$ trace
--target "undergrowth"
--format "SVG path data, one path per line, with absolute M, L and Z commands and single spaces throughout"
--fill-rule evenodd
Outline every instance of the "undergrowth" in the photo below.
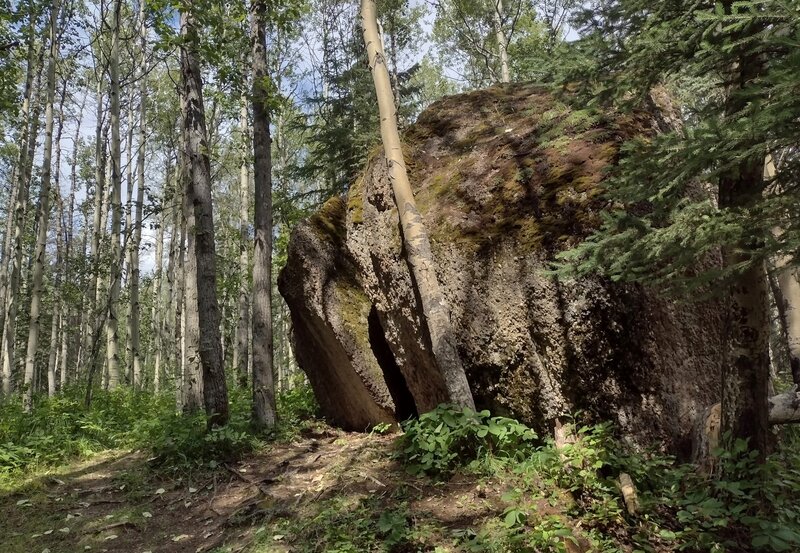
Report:
M 204 413 L 188 415 L 176 411 L 174 394 L 170 393 L 135 392 L 128 387 L 96 392 L 89 408 L 84 407 L 82 389 L 70 388 L 54 398 L 38 398 L 32 413 L 24 413 L 19 401 L 0 402 L 0 486 L 32 471 L 44 469 L 110 449 L 141 449 L 152 453 L 152 465 L 167 468 L 215 467 L 218 463 L 235 459 L 269 439 L 289 439 L 297 434 L 301 420 L 313 419 L 317 407 L 307 385 L 297 381 L 294 388 L 278 396 L 279 427 L 270 435 L 255 433 L 250 424 L 250 391 L 233 386 L 230 390 L 230 423 L 224 427 L 206 431 L 207 421 Z
M 558 449 L 552 439 L 537 442 L 532 431 L 516 421 L 442 405 L 434 411 L 404 424 L 406 433 L 399 438 L 398 455 L 412 474 L 423 473 L 435 479 L 447 478 L 458 470 L 499 479 L 505 490 L 502 498 L 507 506 L 501 516 L 478 527 L 459 531 L 456 537 L 458 549 L 478 552 L 527 551 L 618 551 L 621 542 L 638 552 L 671 551 L 713 552 L 732 551 L 800 551 L 800 451 L 796 438 L 790 439 L 765 465 L 758 465 L 744 442 L 734 442 L 727 448 L 716 451 L 717 467 L 714 475 L 701 474 L 694 465 L 677 463 L 674 458 L 654 453 L 634 452 L 615 439 L 611 425 L 572 426 L 574 440 Z M 624 471 L 634 480 L 641 505 L 632 516 L 624 508 L 617 480 Z

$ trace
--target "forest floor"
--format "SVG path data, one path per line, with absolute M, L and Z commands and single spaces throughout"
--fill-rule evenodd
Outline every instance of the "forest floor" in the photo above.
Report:
M 499 516 L 506 506 L 500 498 L 503 491 L 486 479 L 457 476 L 446 483 L 410 476 L 392 456 L 394 436 L 353 434 L 322 427 L 291 443 L 274 444 L 237 462 L 193 473 L 157 470 L 150 466 L 146 453 L 138 451 L 111 451 L 37 476 L 0 495 L 0 551 L 4 553 L 69 553 L 85 551 L 134 553 L 360 551 L 450 551 L 455 536 L 468 531 L 478 520 Z

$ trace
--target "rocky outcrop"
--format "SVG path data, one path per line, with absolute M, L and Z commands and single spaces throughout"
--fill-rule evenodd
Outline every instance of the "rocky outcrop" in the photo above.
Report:
M 574 111 L 536 86 L 505 86 L 448 98 L 434 104 L 405 135 L 406 155 L 417 203 L 425 219 L 465 367 L 477 405 L 498 414 L 509 414 L 542 431 L 548 431 L 554 419 L 581 410 L 594 419 L 613 420 L 620 432 L 634 443 L 687 453 L 694 415 L 717 401 L 723 345 L 721 306 L 713 302 L 678 304 L 640 286 L 615 284 L 598 277 L 558 281 L 547 272 L 556 254 L 576 244 L 597 225 L 601 203 L 599 186 L 609 165 L 615 162 L 621 139 L 648 128 L 647 118 L 595 117 L 586 112 Z M 291 312 L 298 363 L 307 374 L 326 415 L 335 424 L 360 431 L 380 422 L 400 420 L 432 408 L 445 399 L 444 385 L 435 368 L 406 260 L 384 159 L 379 151 L 345 198 L 335 198 L 295 230 L 278 284 Z

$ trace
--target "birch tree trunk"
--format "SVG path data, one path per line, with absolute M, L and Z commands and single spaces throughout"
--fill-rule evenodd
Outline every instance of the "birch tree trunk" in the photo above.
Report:
M 119 26 L 121 6 L 121 0 L 115 0 L 112 9 L 112 32 L 109 62 L 110 96 L 110 123 L 111 139 L 110 144 L 111 176 L 111 244 L 109 278 L 109 287 L 110 295 L 106 325 L 107 337 L 107 348 L 106 353 L 108 377 L 108 389 L 112 390 L 120 384 L 119 363 L 118 308 L 120 294 L 122 253 L 120 243 L 122 211 L 121 194 L 121 157 L 120 112 L 119 51 Z
M 177 155 L 178 160 L 172 198 L 172 216 L 169 254 L 167 268 L 167 312 L 162 325 L 163 363 L 166 367 L 171 367 L 176 375 L 180 375 L 178 368 L 181 362 L 180 341 L 180 322 L 182 310 L 182 292 L 183 280 L 182 271 L 183 255 L 182 251 L 183 247 L 182 204 L 183 192 L 181 188 L 182 179 L 181 175 L 185 170 L 185 156 L 181 150 Z
M 22 103 L 20 112 L 21 118 L 21 133 L 19 141 L 20 146 L 18 160 L 15 166 L 9 195 L 2 254 L 2 262 L 0 262 L 0 323 L 0 330 L 4 325 L 8 315 L 6 308 L 9 289 L 11 262 L 14 252 L 13 246 L 14 226 L 16 207 L 21 190 L 24 186 L 26 190 L 25 196 L 27 200 L 27 189 L 25 168 L 29 163 L 29 155 L 28 140 L 32 124 L 30 114 L 31 104 L 35 93 L 34 86 L 34 77 L 40 64 L 36 47 L 36 15 L 31 2 L 27 32 L 27 58 L 26 75 Z M 10 393 L 11 374 L 4 371 L 2 381 L 2 391 L 5 396 Z
M 773 295 L 776 302 L 780 326 L 788 352 L 789 364 L 796 391 L 800 394 L 800 272 L 797 267 L 791 266 L 791 256 L 781 256 L 774 260 L 775 272 L 778 288 Z M 772 155 L 768 155 L 765 160 L 764 169 L 764 180 L 770 182 L 775 176 L 775 161 Z M 773 233 L 777 239 L 783 235 L 783 229 L 774 227 Z
M 140 66 L 140 76 L 139 133 L 137 159 L 137 190 L 135 208 L 134 223 L 130 259 L 130 309 L 128 338 L 130 345 L 129 355 L 134 389 L 140 389 L 142 385 L 142 372 L 140 346 L 140 308 L 139 295 L 140 281 L 139 252 L 141 244 L 145 177 L 146 114 L 147 90 L 147 32 L 145 6 L 145 2 L 141 1 L 139 15 L 140 23 L 140 47 L 141 51 Z
M 175 369 L 174 374 L 176 393 L 176 406 L 179 410 L 184 408 L 185 402 L 183 395 L 186 362 L 184 333 L 185 327 L 184 291 L 185 277 L 185 251 L 186 229 L 185 220 L 183 220 L 178 231 L 178 239 L 176 252 L 175 269 L 174 308 L 173 312 L 174 322 L 172 330 L 174 337 L 174 344 L 173 353 Z
M 38 58 L 35 84 L 29 92 L 32 107 L 29 119 L 30 124 L 27 136 L 27 143 L 23 143 L 20 150 L 17 194 L 14 202 L 13 217 L 13 229 L 11 241 L 10 273 L 4 309 L 2 340 L 2 368 L 4 393 L 10 393 L 13 368 L 15 363 L 16 335 L 16 318 L 20 300 L 19 291 L 22 270 L 23 236 L 28 204 L 28 198 L 30 189 L 33 159 L 35 152 L 39 126 L 39 117 L 41 105 L 39 94 L 41 75 L 43 65 L 41 55 Z M 42 47 L 40 54 L 44 51 Z
M 67 77 L 65 77 L 61 88 L 58 113 L 58 125 L 54 141 L 55 155 L 53 182 L 54 195 L 57 203 L 56 212 L 57 222 L 56 229 L 56 258 L 54 283 L 52 296 L 53 300 L 53 308 L 51 320 L 51 333 L 48 347 L 50 351 L 47 364 L 48 397 L 54 397 L 56 392 L 56 372 L 58 357 L 58 335 L 61 324 L 63 293 L 61 288 L 62 276 L 61 269 L 64 265 L 64 247 L 63 202 L 60 192 L 61 142 L 64 120 L 64 104 L 66 96 Z
M 73 137 L 73 147 L 70 162 L 70 191 L 66 223 L 64 250 L 64 283 L 70 283 L 71 271 L 71 258 L 74 227 L 74 214 L 76 194 L 78 185 L 77 172 L 81 125 L 86 101 L 87 94 L 83 94 L 76 124 L 75 133 Z M 62 313 L 64 314 L 61 335 L 61 346 L 60 387 L 62 391 L 69 381 L 69 353 L 68 349 L 69 339 L 70 320 L 75 312 L 62 295 Z M 79 335 L 78 339 L 79 343 L 83 336 Z M 81 330 L 81 323 L 76 326 Z M 82 313 L 82 309 L 77 312 Z
M 133 191 L 135 187 L 133 171 L 134 163 L 134 130 L 136 126 L 134 122 L 134 100 L 131 95 L 128 106 L 126 135 L 127 139 L 126 150 L 127 155 L 125 180 L 126 184 L 126 197 L 124 209 L 123 242 L 124 246 L 122 268 L 120 272 L 120 286 L 126 288 L 130 294 L 132 283 L 133 227 Z M 125 352 L 124 362 L 125 366 L 124 373 L 126 381 L 133 387 L 133 358 L 131 350 L 131 315 L 133 307 L 129 295 L 129 299 L 125 313 L 125 342 L 123 351 Z
M 390 81 L 376 21 L 375 0 L 361 0 L 361 14 L 364 37 L 378 101 L 381 124 L 381 135 L 389 170 L 393 193 L 400 220 L 407 259 L 420 300 L 435 359 L 443 379 L 451 402 L 466 407 L 474 408 L 474 401 L 456 347 L 448 309 L 439 285 L 429 239 L 421 216 L 416 207 L 405 165 L 399 134 Z
M 493 12 L 493 22 L 496 38 L 498 45 L 498 57 L 500 62 L 501 72 L 501 83 L 506 83 L 510 82 L 510 75 L 507 49 L 508 43 L 503 28 L 502 21 L 503 7 L 502 0 L 496 0 Z
M 183 228 L 185 228 L 186 256 L 182 263 L 183 273 L 181 335 L 182 343 L 181 354 L 183 410 L 188 413 L 194 413 L 199 411 L 204 407 L 203 394 L 203 384 L 200 351 L 200 333 L 198 303 L 196 245 L 196 231 L 195 216 L 192 201 L 191 179 L 184 173 L 183 218 Z
M 216 293 L 216 272 L 215 243 L 209 154 L 202 93 L 202 83 L 196 51 L 196 32 L 194 19 L 190 11 L 182 11 L 181 16 L 181 35 L 184 40 L 181 45 L 181 67 L 184 102 L 183 124 L 186 135 L 185 146 L 189 163 L 191 186 L 191 201 L 194 207 L 195 221 L 195 270 L 190 278 L 195 279 L 197 288 L 200 336 L 200 353 L 203 379 L 203 394 L 209 427 L 226 425 L 229 417 L 227 390 L 221 346 L 219 308 Z
M 60 9 L 60 0 L 54 0 L 50 9 L 49 39 L 50 45 L 48 57 L 45 114 L 45 137 L 43 151 L 42 173 L 39 200 L 39 217 L 37 237 L 34 253 L 34 261 L 32 271 L 30 318 L 24 377 L 25 392 L 23 402 L 24 411 L 29 412 L 32 407 L 33 382 L 40 327 L 42 286 L 45 251 L 49 221 L 49 200 L 51 183 L 54 115 L 54 102 L 56 81 L 55 68 L 59 54 L 58 31 L 58 21 Z
M 162 199 L 162 208 L 160 212 L 156 233 L 155 252 L 155 263 L 153 281 L 153 298 L 151 312 L 153 344 L 153 385 L 156 393 L 160 392 L 160 379 L 163 342 L 162 304 L 164 297 L 162 292 L 164 241 L 164 228 L 166 224 L 165 210 Z M 167 162 L 166 172 L 166 184 L 170 183 L 170 171 L 169 162 Z
M 248 111 L 246 98 L 243 96 L 241 100 L 240 115 L 240 131 L 242 139 L 242 161 L 240 167 L 240 240 L 239 245 L 240 251 L 239 260 L 240 280 L 238 304 L 238 322 L 236 330 L 236 344 L 234 350 L 234 360 L 233 365 L 237 371 L 240 386 L 246 387 L 248 382 L 248 358 L 250 314 L 250 271 L 248 249 L 249 251 L 249 189 L 250 185 L 249 170 L 250 155 L 248 149 L 249 128 L 248 121 Z
M 275 392 L 273 378 L 273 337 L 271 305 L 272 301 L 272 280 L 271 276 L 272 252 L 271 150 L 269 100 L 267 89 L 267 60 L 265 27 L 266 5 L 264 0 L 253 0 L 251 8 L 252 74 L 254 181 L 254 199 L 255 203 L 254 226 L 255 238 L 254 242 L 252 338 L 253 342 L 253 422 L 261 428 L 273 428 L 276 423 Z

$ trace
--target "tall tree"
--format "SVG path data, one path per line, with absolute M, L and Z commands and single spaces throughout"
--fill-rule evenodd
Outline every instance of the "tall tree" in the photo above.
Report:
M 196 279 L 200 334 L 200 354 L 202 366 L 204 403 L 210 426 L 226 425 L 229 415 L 229 409 L 219 326 L 220 318 L 216 287 L 216 266 L 210 165 L 202 90 L 202 82 L 198 58 L 198 32 L 191 6 L 180 12 L 182 94 L 184 145 L 188 163 L 191 198 L 195 217 L 195 269 L 190 278 Z
M 421 215 L 417 209 L 405 166 L 390 81 L 377 23 L 375 0 L 361 0 L 361 16 L 366 48 L 375 86 L 380 115 L 382 140 L 394 197 L 400 220 L 406 256 L 414 277 L 432 347 L 432 351 L 445 384 L 450 401 L 456 404 L 474 408 L 474 401 L 456 347 L 448 309 L 435 272 L 435 263 Z
M 58 27 L 60 8 L 60 0 L 54 0 L 50 8 L 49 39 L 49 50 L 47 62 L 47 74 L 45 108 L 45 137 L 43 151 L 42 174 L 39 198 L 39 211 L 38 228 L 31 279 L 31 297 L 29 330 L 25 363 L 24 384 L 25 388 L 23 404 L 25 410 L 29 412 L 32 407 L 33 384 L 41 321 L 42 285 L 48 229 L 49 229 L 50 209 L 49 204 L 53 165 L 52 161 L 54 118 L 54 103 L 56 83 L 56 66 L 59 56 L 59 36 Z
M 122 204 L 121 197 L 122 177 L 120 123 L 120 82 L 119 71 L 120 53 L 119 49 L 121 0 L 115 0 L 112 6 L 111 37 L 108 71 L 110 84 L 110 130 L 111 136 L 110 145 L 111 189 L 111 243 L 109 277 L 110 281 L 109 286 L 110 297 L 108 302 L 106 323 L 107 341 L 106 358 L 108 377 L 108 388 L 113 389 L 119 385 L 120 377 L 119 371 L 120 357 L 119 352 L 118 315 L 121 281 L 122 250 L 120 244 L 122 213 Z
M 248 381 L 249 349 L 251 288 L 250 279 L 246 277 L 250 273 L 249 252 L 249 209 L 250 169 L 251 157 L 249 151 L 249 132 L 247 98 L 243 95 L 241 100 L 239 129 L 241 137 L 242 158 L 240 167 L 239 192 L 239 268 L 240 274 L 238 308 L 238 318 L 236 330 L 233 367 L 237 370 L 239 383 L 242 387 L 246 386 Z
M 272 169 L 269 102 L 265 21 L 267 13 L 265 0 L 252 0 L 251 9 L 253 136 L 255 217 L 254 215 L 253 297 L 252 341 L 253 345 L 253 420 L 259 427 L 270 428 L 276 424 L 275 394 L 273 376 L 272 282 L 272 184 L 271 173 Z
M 19 151 L 10 199 L 13 210 L 7 214 L 6 229 L 2 266 L 2 285 L 0 289 L 3 301 L 2 340 L 0 344 L 0 355 L 2 366 L 2 394 L 7 395 L 11 392 L 14 357 L 16 318 L 19 300 L 18 293 L 22 255 L 23 226 L 27 209 L 33 160 L 39 125 L 39 102 L 37 98 L 42 65 L 40 55 L 43 51 L 36 41 L 36 23 L 38 12 L 34 2 L 30 2 L 26 32 L 27 52 L 27 66 L 20 117 L 21 129 Z
M 147 138 L 146 116 L 147 94 L 147 24 L 144 0 L 140 0 L 139 19 L 140 72 L 139 105 L 139 131 L 137 161 L 137 192 L 135 204 L 135 211 L 130 261 L 131 268 L 130 283 L 130 311 L 128 324 L 130 349 L 129 356 L 129 363 L 133 386 L 137 389 L 142 386 L 142 368 L 140 346 L 140 309 L 139 290 L 140 282 L 139 251 L 141 246 L 143 206 L 144 200 L 145 176 L 145 150 Z

